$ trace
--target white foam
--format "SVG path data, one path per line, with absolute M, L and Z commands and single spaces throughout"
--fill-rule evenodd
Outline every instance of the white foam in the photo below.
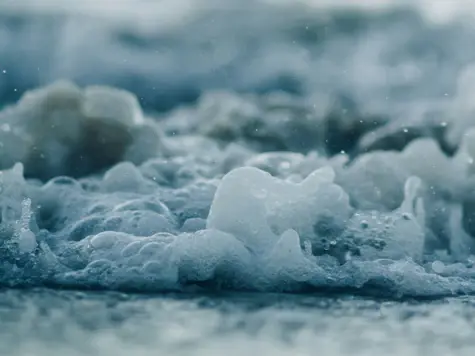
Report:
M 352 288 L 395 295 L 428 296 L 475 292 L 473 207 L 475 138 L 470 66 L 460 73 L 472 56 L 468 47 L 466 56 L 452 50 L 472 38 L 464 22 L 441 25 L 426 21 L 413 12 L 385 12 L 395 1 L 351 3 L 347 1 L 317 3 L 318 10 L 303 6 L 275 7 L 250 1 L 231 7 L 212 3 L 169 26 L 152 27 L 138 20 L 157 19 L 152 10 L 163 7 L 150 3 L 141 7 L 125 1 L 108 13 L 102 12 L 105 2 L 77 4 L 58 10 L 83 12 L 66 19 L 58 47 L 44 47 L 52 70 L 44 71 L 40 54 L 36 64 L 16 55 L 33 43 L 43 49 L 50 24 L 41 33 L 44 19 L 6 35 L 0 27 L 0 46 L 6 45 L 6 61 L 17 64 L 0 75 L 2 91 L 18 78 L 11 72 L 23 72 L 28 79 L 42 67 L 42 76 L 24 85 L 63 77 L 80 78 L 82 83 L 125 83 L 137 90 L 138 96 L 114 87 L 82 86 L 60 81 L 27 93 L 16 104 L 0 111 L 0 285 L 51 285 L 147 291 L 180 290 L 193 287 L 262 291 L 291 291 Z M 149 118 L 143 114 L 142 102 L 157 110 L 181 101 L 185 92 L 187 100 L 204 91 L 197 103 Z M 19 16 L 23 3 L 0 4 L 2 16 Z M 28 10 L 49 12 L 53 5 L 37 3 Z M 332 10 L 350 5 L 366 10 L 348 13 Z M 460 76 L 454 98 L 443 95 Z M 445 125 L 424 117 L 442 115 Z M 408 117 L 396 125 L 390 119 Z M 367 151 L 382 146 L 386 151 Z M 135 8 L 128 18 L 127 9 Z
M 138 151 L 135 142 L 144 140 L 143 131 L 146 122 L 136 98 L 132 94 L 116 89 L 104 87 L 89 87 L 83 91 L 72 83 L 61 81 L 47 87 L 27 92 L 18 104 L 2 112 L 0 119 L 3 125 L 8 125 L 9 131 L 0 131 L 0 137 L 5 137 L 1 144 L 0 168 L 10 168 L 12 164 L 20 161 L 24 164 L 27 175 L 42 178 L 49 178 L 59 175 L 83 175 L 116 163 L 128 156 L 137 158 L 139 164 L 149 154 L 158 154 L 160 145 L 160 131 L 152 122 L 147 122 L 147 131 L 154 137 L 145 141 L 152 147 L 147 147 L 147 153 L 133 155 L 130 151 Z

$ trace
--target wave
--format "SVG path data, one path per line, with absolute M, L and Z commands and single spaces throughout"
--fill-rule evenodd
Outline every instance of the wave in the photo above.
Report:
M 174 19 L 144 3 L 142 10 L 125 16 L 120 7 L 106 15 L 97 8 L 28 7 L 1 3 L 0 28 L 0 97 L 4 107 L 0 114 L 0 285 L 16 287 L 39 286 L 149 291 L 187 290 L 191 288 L 297 293 L 322 290 L 351 290 L 396 296 L 426 297 L 475 293 L 474 156 L 475 125 L 472 100 L 475 52 L 468 45 L 475 33 L 462 19 L 435 22 L 413 8 L 353 9 L 311 7 L 307 4 L 278 6 L 249 1 L 233 8 L 208 4 L 201 8 L 184 6 Z M 148 12 L 139 24 L 129 20 Z M 153 20 L 161 16 L 166 20 L 155 26 Z

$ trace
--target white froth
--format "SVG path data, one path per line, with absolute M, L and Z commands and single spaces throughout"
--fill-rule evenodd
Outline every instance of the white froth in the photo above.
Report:
M 136 163 L 140 163 L 144 156 L 137 153 L 131 155 L 130 151 L 136 151 L 144 139 L 142 131 L 144 127 L 154 138 L 146 140 L 149 146 L 145 155 L 160 153 L 160 133 L 155 124 L 146 122 L 136 97 L 130 93 L 113 88 L 101 87 L 90 87 L 83 90 L 69 82 L 60 81 L 44 88 L 27 92 L 17 104 L 0 113 L 0 122 L 10 128 L 8 131 L 0 131 L 0 169 L 10 168 L 15 162 L 23 162 L 27 176 L 49 178 L 62 174 L 79 175 L 87 174 L 123 160 L 126 156 L 137 157 Z
M 438 84 L 451 82 L 465 62 L 459 56 L 446 66 L 425 55 L 440 51 L 448 58 L 451 47 L 422 47 L 419 42 L 449 33 L 447 43 L 465 30 L 436 26 L 415 15 L 379 13 L 389 24 L 382 26 L 376 14 L 323 16 L 312 22 L 312 15 L 302 16 L 301 7 L 277 8 L 250 1 L 232 8 L 236 17 L 210 3 L 186 26 L 146 32 L 119 21 L 128 4 L 121 4 L 110 17 L 120 18 L 113 25 L 97 14 L 91 34 L 98 36 L 76 36 L 76 22 L 69 22 L 56 58 L 63 69 L 43 74 L 47 81 L 66 73 L 69 78 L 86 73 L 97 82 L 120 78 L 128 83 L 137 79 L 148 93 L 157 90 L 159 98 L 148 106 L 166 107 L 167 96 L 174 106 L 180 91 L 192 97 L 203 92 L 196 103 L 151 118 L 144 115 L 141 105 L 148 100 L 112 86 L 80 86 L 63 80 L 26 93 L 17 103 L 0 111 L 0 285 L 50 285 L 148 291 L 181 290 L 190 287 L 261 291 L 299 291 L 352 288 L 395 295 L 428 296 L 475 292 L 475 222 L 475 132 L 472 66 L 461 71 L 454 97 L 444 100 L 443 126 L 434 118 L 425 120 L 436 100 L 418 101 L 419 96 L 436 95 Z M 102 6 L 88 3 L 73 6 L 87 13 Z M 428 80 L 425 68 L 435 64 L 439 71 Z M 363 6 L 379 10 L 384 2 L 366 2 Z M 15 14 L 21 3 L 0 7 Z M 396 125 L 390 119 L 408 115 L 403 124 Z M 327 9 L 346 2 L 316 4 Z M 167 47 L 167 51 L 154 52 L 155 44 Z M 208 22 L 207 13 L 223 15 Z M 375 115 L 382 107 L 388 118 Z M 394 6 L 395 1 L 385 1 L 383 6 Z M 156 9 L 150 3 L 144 9 Z

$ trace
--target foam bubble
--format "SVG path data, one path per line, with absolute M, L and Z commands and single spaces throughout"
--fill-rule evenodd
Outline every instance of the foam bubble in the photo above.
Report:
M 79 176 L 92 173 L 108 167 L 127 157 L 129 151 L 137 150 L 135 142 L 142 139 L 142 129 L 146 121 L 135 97 L 131 94 L 117 89 L 105 87 L 90 87 L 83 90 L 71 83 L 62 81 L 43 88 L 27 92 L 17 104 L 3 111 L 0 117 L 0 122 L 10 127 L 10 131 L 0 131 L 2 140 L 0 160 L 0 167 L 5 169 L 17 162 L 23 162 L 25 169 L 25 174 L 30 177 L 46 179 L 61 175 Z M 152 123 L 147 123 L 148 130 L 155 138 L 147 140 L 152 147 L 147 147 L 147 154 L 158 154 L 160 145 L 160 130 Z M 137 154 L 131 156 L 141 156 Z

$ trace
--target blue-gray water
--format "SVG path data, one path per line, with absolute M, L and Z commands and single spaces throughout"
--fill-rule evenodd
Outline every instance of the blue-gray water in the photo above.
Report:
M 93 293 L 40 290 L 25 291 L 4 290 L 0 294 L 0 352 L 5 355 L 33 355 L 37 356 L 76 355 L 126 356 L 133 355 L 238 355 L 251 354 L 274 355 L 428 355 L 472 355 L 475 347 L 475 299 L 467 297 L 426 302 L 399 302 L 365 299 L 348 296 L 297 296 L 277 294 L 167 295 L 135 295 L 116 293 Z
M 64 0 L 0 0 L 0 288 L 0 355 L 95 355 L 228 354 L 422 355 L 472 355 L 475 349 L 472 321 L 475 289 L 475 96 L 474 1 L 308 1 L 246 0 L 241 2 L 112 0 L 72 2 Z

